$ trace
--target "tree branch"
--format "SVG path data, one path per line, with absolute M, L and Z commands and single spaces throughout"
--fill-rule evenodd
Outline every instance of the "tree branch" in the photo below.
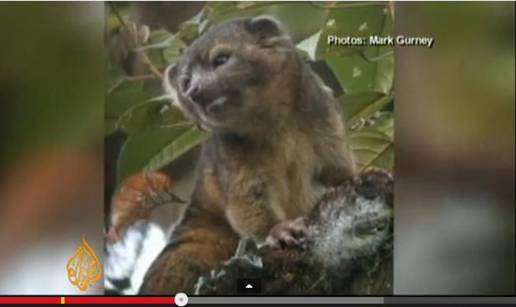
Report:
M 392 199 L 393 183 L 392 176 L 387 172 L 371 168 L 351 182 L 346 183 L 327 192 L 315 207 L 308 218 L 308 227 L 307 246 L 305 250 L 294 249 L 273 250 L 267 247 L 258 248 L 252 239 L 242 239 L 235 255 L 218 271 L 212 271 L 210 275 L 200 277 L 196 285 L 195 293 L 199 295 L 225 295 L 236 294 L 237 279 L 260 279 L 262 283 L 262 294 L 275 295 L 379 294 L 392 294 Z

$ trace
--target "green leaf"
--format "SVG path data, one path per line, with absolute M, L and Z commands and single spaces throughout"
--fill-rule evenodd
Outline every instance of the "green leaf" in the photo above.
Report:
M 192 21 L 181 24 L 180 27 L 179 31 L 177 34 L 180 39 L 188 44 L 191 44 L 199 35 L 199 24 L 195 22 Z
M 123 80 L 109 90 L 106 96 L 105 111 L 105 118 L 106 122 L 105 129 L 106 134 L 123 127 L 116 126 L 120 123 L 120 117 L 127 113 L 127 111 L 148 100 L 150 97 L 144 90 L 144 81 L 133 81 Z
M 107 93 L 122 82 L 125 77 L 127 76 L 125 72 L 120 65 L 118 65 L 114 63 L 108 59 L 104 61 L 107 62 L 105 69 L 106 82 L 105 86 L 106 92 Z
M 296 47 L 307 54 L 310 60 L 315 60 L 316 56 L 316 49 L 320 38 L 321 32 L 322 31 L 317 32 L 311 36 L 300 42 Z
M 229 19 L 237 17 L 250 17 L 264 14 L 273 16 L 282 22 L 288 31 L 294 42 L 299 42 L 319 31 L 324 23 L 328 14 L 328 10 L 316 6 L 308 2 L 293 2 L 289 3 L 273 2 L 255 2 L 251 3 L 231 2 L 209 2 L 206 7 L 206 14 L 210 25 L 214 25 Z
M 106 96 L 105 111 L 105 135 L 117 130 L 121 130 L 129 134 L 146 129 L 169 124 L 178 121 L 182 122 L 186 121 L 183 116 L 181 111 L 170 105 L 170 101 L 163 99 L 159 100 L 151 97 L 156 97 L 163 92 L 160 80 L 155 79 L 149 80 L 130 80 L 126 79 L 121 82 L 110 91 Z
M 144 51 L 154 49 L 164 49 L 170 46 L 171 43 L 177 36 L 163 29 L 158 29 L 160 30 L 155 30 L 150 32 L 149 37 L 146 44 L 142 46 L 136 48 L 136 51 Z
M 392 96 L 386 95 L 376 92 L 363 93 L 340 96 L 338 100 L 342 108 L 344 118 L 348 127 L 354 127 L 356 124 L 369 118 L 377 112 L 381 110 L 392 101 Z
M 374 91 L 375 86 L 374 85 L 376 69 L 376 65 L 373 63 L 369 63 L 364 60 L 358 55 L 349 56 L 340 58 L 328 59 L 326 60 L 329 66 L 332 70 L 340 83 L 343 87 L 346 94 L 356 94 L 358 93 Z
M 123 146 L 119 157 L 117 171 L 117 177 L 119 182 L 128 176 L 136 172 L 156 170 L 166 165 L 205 140 L 206 134 L 199 130 L 191 124 L 187 124 L 182 126 L 176 126 L 146 130 L 135 133 L 128 138 Z
M 169 43 L 174 37 L 169 33 L 164 30 L 151 31 L 149 38 L 148 44 L 137 48 L 134 50 L 146 52 L 145 53 L 155 67 L 160 68 L 164 68 L 165 62 L 163 55 L 163 51 Z
M 120 117 L 118 121 L 118 128 L 124 131 L 129 134 L 132 134 L 138 131 L 143 130 L 157 126 L 162 125 L 162 119 L 161 112 L 162 108 L 168 107 L 165 103 L 148 100 L 133 106 L 124 112 Z
M 393 118 L 391 112 L 383 112 L 374 125 L 352 132 L 350 137 L 351 141 L 351 147 L 355 155 L 358 168 L 361 170 L 371 166 L 382 168 L 391 171 L 393 170 L 394 156 L 394 149 L 393 144 L 394 140 L 393 131 Z
M 382 36 L 393 35 L 393 19 L 386 5 L 371 4 L 363 6 L 332 10 L 325 25 L 322 30 L 321 37 L 318 44 L 316 54 L 317 59 L 325 59 L 341 84 L 343 84 L 347 94 L 353 94 L 373 91 L 387 94 L 392 90 L 394 62 L 393 46 L 371 46 L 367 44 L 363 46 L 343 46 L 329 45 L 326 38 L 330 35 L 335 35 L 341 37 L 359 37 L 368 42 L 369 36 L 374 35 Z
M 161 150 L 148 162 L 144 168 L 145 171 L 149 171 L 156 170 L 164 166 L 173 161 L 197 145 L 203 142 L 207 138 L 207 134 L 201 131 L 195 127 L 191 127 L 171 142 L 165 147 Z
M 329 36 L 334 35 L 340 37 L 348 37 L 364 38 L 368 41 L 369 36 L 374 35 L 384 36 L 392 34 L 393 30 L 392 16 L 390 14 L 387 3 L 371 3 L 354 7 L 335 9 L 331 10 L 325 24 L 322 29 L 322 35 L 323 39 L 319 42 L 317 53 L 319 58 L 328 58 L 344 56 L 361 52 L 366 52 L 368 56 L 378 56 L 378 47 L 366 45 L 361 46 L 351 45 L 347 46 L 329 45 L 326 39 Z
M 163 29 L 152 31 L 150 34 L 149 39 L 149 43 L 144 46 L 137 48 L 137 51 L 145 51 L 155 66 L 163 68 L 169 64 L 173 64 L 177 62 L 186 46 L 185 42 L 181 37 L 188 35 L 193 35 L 192 33 L 188 34 L 182 32 L 194 31 L 191 27 L 191 23 L 183 24 L 183 25 L 180 31 L 176 34 L 172 34 Z M 198 25 L 192 25 L 196 28 Z
M 186 45 L 183 40 L 181 40 L 178 36 L 174 36 L 174 38 L 173 39 L 168 41 L 168 46 L 164 49 L 163 50 L 163 57 L 167 65 L 170 64 L 176 64 L 177 62 L 180 58 L 184 49 L 186 48 Z

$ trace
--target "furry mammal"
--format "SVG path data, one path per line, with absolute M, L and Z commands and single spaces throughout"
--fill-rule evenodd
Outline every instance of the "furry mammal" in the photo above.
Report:
M 198 276 L 218 267 L 233 254 L 240 238 L 249 237 L 276 246 L 298 244 L 302 242 L 303 229 L 299 218 L 307 214 L 315 204 L 323 186 L 334 186 L 352 177 L 354 173 L 354 163 L 346 136 L 345 127 L 331 92 L 296 52 L 295 46 L 277 21 L 267 16 L 234 19 L 212 28 L 189 47 L 180 62 L 167 70 L 164 82 L 165 88 L 188 117 L 200 127 L 211 132 L 210 138 L 203 144 L 199 178 L 184 217 L 174 231 L 172 241 L 155 261 L 147 273 L 140 292 L 144 294 L 153 294 L 185 292 L 190 293 Z

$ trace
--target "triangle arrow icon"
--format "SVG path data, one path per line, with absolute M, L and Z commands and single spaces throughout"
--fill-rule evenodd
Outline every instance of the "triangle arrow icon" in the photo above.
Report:
M 251 284 L 247 284 L 245 287 L 245 288 L 250 289 L 254 288 L 253 287 Z

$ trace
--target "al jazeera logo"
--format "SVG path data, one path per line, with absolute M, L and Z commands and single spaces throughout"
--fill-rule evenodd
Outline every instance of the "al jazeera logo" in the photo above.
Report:
M 82 237 L 82 243 L 77 248 L 74 255 L 68 261 L 66 266 L 69 282 L 78 287 L 82 291 L 86 291 L 89 287 L 100 279 L 102 275 L 102 264 L 97 255 L 91 246 L 87 241 L 84 235 Z

